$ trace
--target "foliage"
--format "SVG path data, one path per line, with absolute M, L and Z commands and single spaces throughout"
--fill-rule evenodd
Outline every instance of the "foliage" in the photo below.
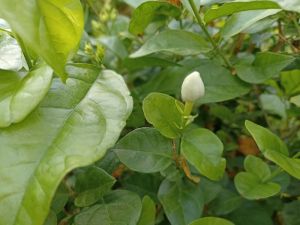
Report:
M 168 225 L 298 225 L 300 174 L 300 6 L 297 0 L 251 0 L 247 1 L 215 0 L 45 0 L 0 0 L 0 225 Z

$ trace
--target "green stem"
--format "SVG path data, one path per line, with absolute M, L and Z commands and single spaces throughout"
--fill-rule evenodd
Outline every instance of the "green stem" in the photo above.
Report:
M 188 102 L 185 102 L 184 110 L 183 115 L 185 117 L 191 116 L 189 115 L 191 114 L 194 104 L 194 102 L 186 101 Z
M 300 156 L 300 152 L 298 152 L 292 157 L 294 158 L 298 158 Z
M 293 15 L 292 20 L 297 31 L 300 38 L 300 26 L 298 22 L 296 17 L 294 16 Z
M 232 66 L 228 59 L 225 56 L 213 39 L 209 33 L 201 17 L 200 16 L 196 6 L 194 0 L 189 0 L 189 3 L 192 9 L 196 19 L 198 23 L 204 32 L 207 37 L 209 41 L 213 46 L 215 50 L 216 50 L 220 57 L 221 57 L 228 68 L 232 68 Z
M 279 167 L 273 171 L 269 177 L 266 177 L 268 178 L 262 181 L 266 182 L 269 182 L 270 181 L 284 171 Z

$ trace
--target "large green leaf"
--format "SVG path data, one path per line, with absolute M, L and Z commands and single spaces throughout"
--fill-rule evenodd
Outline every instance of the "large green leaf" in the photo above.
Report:
M 278 137 L 267 129 L 252 122 L 246 120 L 246 127 L 251 134 L 255 140 L 259 148 L 262 152 L 266 158 L 274 162 L 291 175 L 299 179 L 300 179 L 300 159 L 296 158 L 290 158 L 288 150 L 284 142 Z
M 148 39 L 143 46 L 131 55 L 132 58 L 145 56 L 154 53 L 162 52 L 166 52 L 178 55 L 186 56 L 191 55 L 197 55 L 201 53 L 206 53 L 212 49 L 210 45 L 206 42 L 204 38 L 194 33 L 181 30 L 166 30 Z
M 135 35 L 142 34 L 148 25 L 159 16 L 169 16 L 174 17 L 176 18 L 180 16 L 181 12 L 180 8 L 172 4 L 167 2 L 151 1 L 147 1 L 136 8 L 133 12 L 129 27 L 129 31 Z
M 194 221 L 188 225 L 234 225 L 233 223 L 227 220 L 222 218 L 212 217 L 205 217 L 200 219 L 199 219 L 195 221 Z
M 143 104 L 143 110 L 146 118 L 149 123 L 153 125 L 157 129 L 158 129 L 161 134 L 169 138 L 177 138 L 181 135 L 183 127 L 182 128 L 183 122 L 183 117 L 182 112 L 184 107 L 183 104 L 174 98 L 168 95 L 160 93 L 151 93 L 144 99 Z
M 213 180 L 220 180 L 223 176 L 226 164 L 226 159 L 222 158 L 223 148 L 223 144 L 216 135 L 209 130 L 203 128 L 199 128 L 190 131 L 184 134 L 181 144 L 181 151 L 184 157 L 203 175 Z
M 10 25 L 12 29 L 22 40 L 26 46 L 32 50 L 38 55 L 42 57 L 55 71 L 58 74 L 65 80 L 67 76 L 65 72 L 65 64 L 70 56 L 76 48 L 80 40 L 83 29 L 83 11 L 80 0 L 28 0 L 24 1 L 14 0 L 1 0 L 0 17 L 4 18 Z
M 45 65 L 43 65 L 37 68 L 36 68 L 30 72 L 25 76 L 21 73 L 19 74 L 15 72 L 7 71 L 0 71 L 0 127 L 7 127 L 14 123 L 17 123 L 23 120 L 40 102 L 44 98 L 48 91 L 50 87 L 52 79 L 52 69 Z
M 11 225 L 41 225 L 47 216 L 51 201 L 57 187 L 63 177 L 74 168 L 88 165 L 101 158 L 108 148 L 112 147 L 118 138 L 132 109 L 132 101 L 127 88 L 121 76 L 111 71 L 104 71 L 100 74 L 98 69 L 87 65 L 76 65 L 67 67 L 70 78 L 64 86 L 58 78 L 54 79 L 51 89 L 39 107 L 22 122 L 5 129 L 0 129 L 0 141 L 1 145 L 0 152 L 0 180 L 6 184 L 0 186 L 0 224 Z
M 242 196 L 246 198 L 251 200 L 271 197 L 279 192 L 281 188 L 277 183 L 272 182 L 268 180 L 271 175 L 271 171 L 268 165 L 258 158 L 254 156 L 248 156 L 245 160 L 244 164 L 246 172 L 241 172 L 236 175 L 234 182 L 237 189 Z
M 226 22 L 226 23 L 221 32 L 222 37 L 226 39 L 228 39 L 233 36 L 243 31 L 258 21 L 267 17 L 275 14 L 282 10 L 279 9 L 269 9 L 265 10 L 259 10 L 249 11 L 237 13 L 231 16 Z
M 7 70 L 12 70 L 17 71 L 23 67 L 22 51 L 16 40 L 7 34 L 0 35 L 0 69 Z
M 276 76 L 278 76 L 283 69 L 295 60 L 295 58 L 291 56 L 287 55 L 269 52 L 262 52 L 257 54 L 255 59 L 253 63 L 250 65 L 236 65 L 235 69 L 236 68 L 238 76 L 243 80 L 250 83 L 262 83 L 267 80 Z
M 216 102 L 220 102 L 235 98 L 244 95 L 250 91 L 250 86 L 246 83 L 242 81 L 237 77 L 232 75 L 229 70 L 228 70 L 223 67 L 218 63 L 210 60 L 204 59 L 188 59 L 179 63 L 183 66 L 171 67 L 164 70 L 151 80 L 151 81 L 140 87 L 140 91 L 144 96 L 150 92 L 160 92 L 180 96 L 180 92 L 182 83 L 186 75 L 194 71 L 200 72 L 202 78 L 205 85 L 205 95 L 197 102 L 202 104 Z
M 101 201 L 97 204 L 82 212 L 75 217 L 74 225 L 90 225 L 94 224 L 109 225 L 136 225 L 138 221 L 140 214 L 142 206 L 139 196 L 134 193 L 128 191 L 122 190 L 116 190 L 104 196 Z
M 164 180 L 161 185 L 158 193 L 158 197 L 163 206 L 165 212 L 168 219 L 172 225 L 185 225 L 200 217 L 201 217 L 204 205 L 203 194 L 198 184 L 194 184 L 188 181 L 171 182 L 167 180 Z
M 123 163 L 128 167 L 133 170 L 145 173 L 149 173 L 158 172 L 168 167 L 172 162 L 172 141 L 162 136 L 156 129 L 152 128 L 141 128 L 135 130 L 128 134 L 120 140 L 114 148 L 114 150 L 122 163 Z
M 255 10 L 262 9 L 280 9 L 280 6 L 274 2 L 270 1 L 249 1 L 247 2 L 230 2 L 226 3 L 221 6 L 216 8 L 216 7 L 211 8 L 205 13 L 205 17 L 204 18 L 206 22 L 208 22 L 214 19 L 224 16 L 231 15 L 231 14 L 243 11 Z

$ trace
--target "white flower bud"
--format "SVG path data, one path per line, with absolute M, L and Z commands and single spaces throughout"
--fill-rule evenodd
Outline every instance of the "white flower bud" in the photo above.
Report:
M 185 78 L 182 84 L 181 92 L 182 100 L 185 102 L 194 102 L 200 98 L 204 96 L 205 92 L 205 87 L 199 72 L 195 71 L 194 71 Z

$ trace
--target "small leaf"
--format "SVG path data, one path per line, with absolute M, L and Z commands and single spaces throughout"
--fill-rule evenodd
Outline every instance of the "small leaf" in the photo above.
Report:
M 185 225 L 200 217 L 201 217 L 204 205 L 203 194 L 199 186 L 188 181 L 171 182 L 167 180 L 164 180 L 161 185 L 158 193 L 158 197 L 163 206 L 165 212 L 168 219 L 172 225 Z
M 261 103 L 262 108 L 267 112 L 271 114 L 279 116 L 282 118 L 286 118 L 286 107 L 284 103 L 279 97 L 279 96 L 271 94 L 263 94 L 261 95 L 260 95 L 259 99 Z
M 143 110 L 146 118 L 148 122 L 154 126 L 161 134 L 169 138 L 177 138 L 181 135 L 183 127 L 183 123 L 182 112 L 184 107 L 182 103 L 178 101 L 174 98 L 168 95 L 160 93 L 151 93 L 144 99 L 143 104 Z
M 99 204 L 93 206 L 83 211 L 75 217 L 74 225 L 89 225 L 93 224 L 110 225 L 118 225 L 122 224 L 131 225 L 136 225 L 138 221 L 140 214 L 142 206 L 141 200 L 140 200 L 139 196 L 134 193 L 128 191 L 122 190 L 117 190 L 108 194 L 103 197 Z
M 151 198 L 147 196 L 145 196 L 142 201 L 142 209 L 139 221 L 138 221 L 137 225 L 155 225 L 156 209 L 155 204 Z
M 182 56 L 197 55 L 201 53 L 205 53 L 212 50 L 211 46 L 207 43 L 205 39 L 198 35 L 197 34 L 181 30 L 166 30 L 154 36 L 147 40 L 143 46 L 138 50 L 129 56 L 133 58 L 145 56 L 154 53 L 162 52 L 166 52 Z
M 287 55 L 269 52 L 263 52 L 257 54 L 255 59 L 252 65 L 238 65 L 235 67 L 237 71 L 238 76 L 243 80 L 249 83 L 253 83 L 255 84 L 262 83 L 271 78 L 278 76 L 283 69 L 295 60 L 295 58 L 291 56 Z
M 184 134 L 181 144 L 181 150 L 184 157 L 203 175 L 213 180 L 220 180 L 223 176 L 226 164 L 226 159 L 222 158 L 223 148 L 223 144 L 215 134 L 208 130 L 203 128 L 199 128 L 190 131 Z
M 42 100 L 47 93 L 50 87 L 53 73 L 51 68 L 45 65 L 41 65 L 30 72 L 24 77 L 23 73 L 18 73 L 7 71 L 0 71 L 0 127 L 7 127 L 12 124 L 20 122 L 28 116 Z
M 283 71 L 281 74 L 281 83 L 283 86 L 287 95 L 291 96 L 296 94 L 300 94 L 300 70 L 293 70 L 289 71 Z
M 205 13 L 205 17 L 204 18 L 206 22 L 208 22 L 215 19 L 223 16 L 227 16 L 237 12 L 253 10 L 264 9 L 280 9 L 280 7 L 277 3 L 270 1 L 250 1 L 248 2 L 228 2 L 217 8 L 211 8 Z
M 256 199 L 267 198 L 277 194 L 281 188 L 278 184 L 267 180 L 271 175 L 271 171 L 267 164 L 260 159 L 254 156 L 247 156 L 244 162 L 244 167 L 245 165 L 246 172 L 241 172 L 236 175 L 234 182 L 237 189 L 242 196 L 246 198 L 251 200 Z
M 299 95 L 292 97 L 290 100 L 290 102 L 294 104 L 299 107 L 300 107 L 300 95 Z
M 200 219 L 199 219 L 195 221 L 194 221 L 188 225 L 234 225 L 233 223 L 227 220 L 222 218 L 212 217 L 205 217 Z
M 174 5 L 167 2 L 149 1 L 146 2 L 138 6 L 133 12 L 130 23 L 129 27 L 129 31 L 135 35 L 142 34 L 148 25 L 159 16 L 163 16 L 167 18 L 168 16 L 177 18 L 180 16 L 181 12 L 180 8 L 179 8 Z
M 172 141 L 162 136 L 156 129 L 152 128 L 141 128 L 133 131 L 128 134 L 120 140 L 114 148 L 114 152 L 116 153 L 122 163 L 123 163 L 132 170 L 144 173 L 151 173 L 158 172 L 166 168 L 173 162 L 172 157 Z
M 91 205 L 95 203 L 105 194 L 109 191 L 116 181 L 113 177 L 108 174 L 103 170 L 99 168 L 95 167 L 89 167 L 88 169 L 78 174 L 76 178 L 75 189 L 75 190 L 78 194 L 78 195 L 75 199 L 75 205 L 79 207 L 86 207 Z

